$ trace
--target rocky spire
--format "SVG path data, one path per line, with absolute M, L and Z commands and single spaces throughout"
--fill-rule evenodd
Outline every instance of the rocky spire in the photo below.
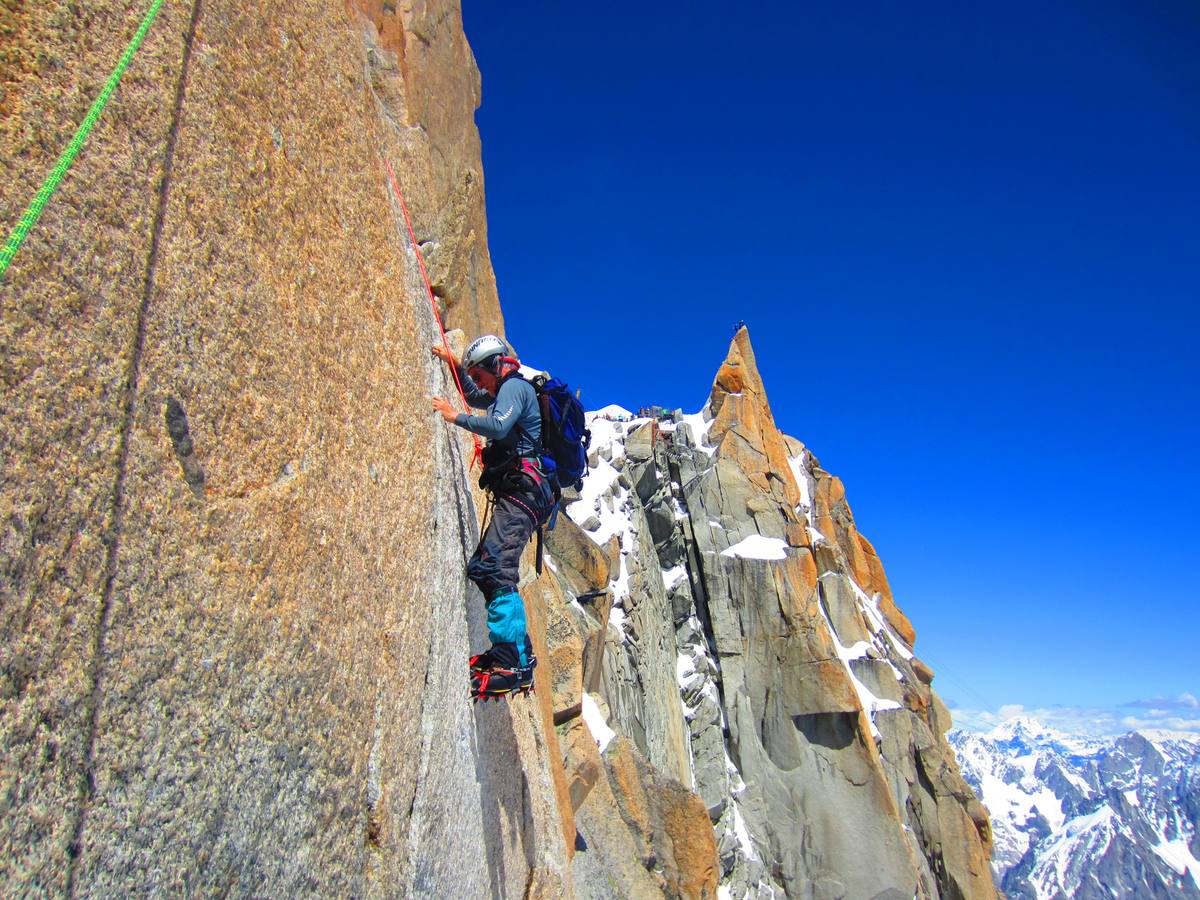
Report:
M 776 427 L 746 329 L 733 339 L 702 413 L 666 421 L 635 419 L 629 423 L 592 419 L 597 445 L 584 495 L 569 511 L 602 544 L 614 536 L 620 543 L 619 566 L 613 566 L 614 613 L 599 692 L 608 703 L 610 724 L 649 758 L 677 760 L 665 752 L 674 707 L 658 695 L 664 637 L 650 624 L 665 616 L 673 623 L 677 681 L 689 737 L 690 782 L 715 824 L 722 882 L 740 897 L 746 890 L 796 896 L 992 896 L 987 815 L 959 775 L 943 736 L 950 716 L 928 686 L 933 673 L 912 655 L 913 629 L 893 601 L 882 566 L 869 542 L 858 534 L 840 481 L 822 470 L 808 449 Z M 589 804 L 584 802 L 577 820 L 587 826 Z
M 709 433 L 709 442 L 719 448 L 719 456 L 733 461 L 759 493 L 777 500 L 789 521 L 801 499 L 798 487 L 790 472 L 788 451 L 783 437 L 776 427 L 750 341 L 748 328 L 742 327 L 731 342 L 728 354 L 717 373 L 710 394 L 709 407 L 713 420 Z

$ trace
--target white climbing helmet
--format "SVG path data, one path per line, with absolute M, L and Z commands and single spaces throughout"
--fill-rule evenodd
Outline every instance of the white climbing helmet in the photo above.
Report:
M 479 337 L 468 346 L 464 354 L 462 361 L 464 367 L 469 368 L 481 366 L 489 369 L 492 361 L 497 355 L 512 356 L 512 351 L 503 339 L 493 334 L 487 334 Z

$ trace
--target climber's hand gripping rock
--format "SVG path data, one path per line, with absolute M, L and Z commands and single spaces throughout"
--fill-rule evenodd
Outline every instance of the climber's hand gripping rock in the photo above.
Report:
M 447 423 L 455 423 L 456 413 L 449 401 L 441 397 L 434 397 L 432 403 L 434 411 L 441 415 Z M 431 347 L 431 354 L 454 367 L 458 367 L 461 363 L 448 348 L 441 344 L 436 344 Z
M 455 367 L 459 366 L 460 362 L 448 348 L 441 344 L 436 344 L 431 347 L 431 354 Z
M 454 423 L 457 413 L 451 405 L 448 400 L 442 397 L 434 397 L 432 401 L 432 405 L 435 412 L 439 413 L 447 423 Z

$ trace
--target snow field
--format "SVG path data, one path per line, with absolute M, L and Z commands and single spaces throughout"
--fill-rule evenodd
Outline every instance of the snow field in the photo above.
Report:
M 1063 827 L 1065 819 L 1061 802 L 1051 789 L 1043 785 L 1032 786 L 1025 780 L 1019 785 L 1009 784 L 993 773 L 988 773 L 981 778 L 981 788 L 992 817 L 1007 819 L 1015 823 L 1024 823 L 1035 810 L 1049 823 L 1052 830 L 1056 831 Z
M 619 485 L 620 473 L 612 462 L 601 457 L 595 466 L 590 467 L 580 492 L 580 499 L 567 506 L 567 514 L 581 527 L 594 513 L 601 523 L 599 528 L 588 532 L 590 539 L 602 546 L 614 535 L 630 529 L 629 520 L 628 489 Z M 632 419 L 627 422 L 615 422 L 600 418 L 598 413 L 587 413 L 588 426 L 592 433 L 591 450 L 607 449 L 613 462 L 624 456 L 624 435 L 645 423 L 649 419 Z M 605 407 L 609 410 L 618 410 L 620 414 L 629 415 L 618 407 Z
M 1099 858 L 1108 848 L 1119 825 L 1115 822 L 1112 808 L 1105 805 L 1092 813 L 1074 818 L 1052 838 L 1047 851 L 1042 854 L 1030 875 L 1029 880 L 1040 900 L 1049 900 L 1065 891 L 1067 896 L 1073 896 L 1081 882 L 1083 873 L 1079 864 L 1073 866 L 1071 862 Z M 1082 855 L 1080 847 L 1086 848 Z
M 594 515 L 599 519 L 600 528 L 585 532 L 593 542 L 603 547 L 614 535 L 618 537 L 621 548 L 618 572 L 612 581 L 613 603 L 609 616 L 609 624 L 618 631 L 623 641 L 627 639 L 625 602 L 630 594 L 628 558 L 636 544 L 636 534 L 632 525 L 630 490 L 620 485 L 621 472 L 609 461 L 601 457 L 584 478 L 580 498 L 566 507 L 567 515 L 581 527 Z M 621 407 L 612 405 L 585 415 L 592 434 L 591 450 L 605 448 L 613 461 L 624 457 L 624 436 L 649 420 L 635 417 Z M 623 419 L 627 421 L 612 421 L 604 416 Z
M 699 413 L 681 416 L 683 423 L 689 426 L 695 446 L 711 458 L 717 449 L 708 445 L 707 441 L 708 435 L 714 420 L 710 417 L 706 419 L 709 414 L 709 407 L 707 402 Z
M 627 420 L 633 418 L 632 413 L 616 404 L 611 404 L 594 411 L 587 412 L 586 417 L 590 426 L 592 418 L 607 419 L 623 419 Z
M 789 458 L 789 465 L 801 494 L 801 502 L 795 512 L 807 519 L 811 519 L 812 501 L 812 491 L 807 468 L 807 450 L 798 456 Z
M 1200 889 L 1200 863 L 1191 852 L 1187 841 L 1183 840 L 1165 841 L 1151 848 L 1168 866 L 1170 866 L 1178 875 L 1189 874 L 1196 886 Z
M 1151 738 L 1143 732 L 1152 749 L 1125 736 L 1109 738 L 1065 734 L 1025 716 L 1010 718 L 985 735 L 958 731 L 951 737 L 963 771 L 991 813 L 997 846 L 996 871 L 1003 875 L 1032 847 L 1033 859 L 1026 882 L 1038 898 L 1072 896 L 1097 862 L 1116 843 L 1139 854 L 1147 886 L 1161 883 L 1153 871 L 1161 864 L 1200 887 L 1200 863 L 1190 851 L 1195 826 L 1179 804 L 1179 786 L 1188 784 L 1200 761 L 1200 737 L 1166 733 Z M 1048 823 L 1048 834 L 1042 838 L 1030 820 L 1036 813 Z M 1098 788 L 1087 779 L 1100 779 Z M 1072 808 L 1082 812 L 1071 817 Z

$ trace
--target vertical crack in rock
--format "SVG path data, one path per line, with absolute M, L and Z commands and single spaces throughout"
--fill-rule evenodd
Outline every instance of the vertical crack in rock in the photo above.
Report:
M 468 471 L 456 430 L 438 425 L 432 450 L 435 499 L 431 522 L 433 552 L 427 588 L 432 602 L 446 607 L 440 628 L 435 622 L 428 635 L 423 683 L 414 720 L 417 767 L 409 805 L 405 883 L 415 895 L 444 895 L 452 888 L 468 896 L 503 893 L 507 856 L 512 852 L 496 829 L 486 828 L 485 811 L 497 807 L 478 741 L 472 739 L 477 728 L 465 691 L 466 656 L 473 627 L 482 629 L 482 618 L 471 615 L 470 588 L 465 580 L 465 562 L 476 537 L 475 512 L 468 486 Z M 402 235 L 410 294 L 422 298 L 424 328 L 420 338 L 427 345 L 440 339 L 406 234 Z M 443 366 L 427 355 L 425 386 L 431 396 L 455 390 Z M 501 753 L 514 748 L 512 739 L 502 743 Z M 400 222 L 400 209 L 392 200 L 395 216 Z
M 201 12 L 201 0 L 193 0 L 187 31 L 185 35 L 179 77 L 176 85 L 172 115 L 164 153 L 163 166 L 142 294 L 137 313 L 134 341 L 129 360 L 123 395 L 123 420 L 120 428 L 116 475 L 109 510 L 109 520 L 105 529 L 105 574 L 97 627 L 88 674 L 90 684 L 85 719 L 88 723 L 83 766 L 68 851 L 69 866 L 64 891 L 69 898 L 75 895 L 78 862 L 88 807 L 95 792 L 95 760 L 103 682 L 103 674 L 106 637 L 113 613 L 114 591 L 125 508 L 125 493 L 131 431 L 133 426 L 140 368 L 145 343 L 147 314 L 154 287 L 160 241 L 166 216 L 175 150 L 182 113 L 196 28 Z
M 424 726 L 427 710 L 427 703 L 435 686 L 436 674 L 434 670 L 436 649 L 434 629 L 431 628 L 426 645 L 425 668 L 422 688 L 414 721 L 420 730 L 421 742 L 418 771 L 412 786 L 412 795 L 408 798 L 409 864 L 416 869 L 417 843 L 419 839 L 417 805 L 425 783 L 428 779 L 430 763 L 430 748 L 427 730 Z M 442 491 L 437 464 L 446 454 L 450 455 L 455 477 L 458 473 L 453 444 L 443 428 L 435 432 L 434 458 L 435 462 L 434 476 L 437 494 Z M 395 199 L 389 190 L 386 199 L 392 209 L 397 228 L 397 238 L 403 248 L 407 272 L 412 273 L 418 269 L 400 222 L 401 212 Z M 435 367 L 428 362 L 425 367 L 427 388 L 432 395 L 446 386 L 443 378 L 439 384 Z M 454 498 L 459 520 L 464 516 L 460 492 L 452 486 L 449 491 Z M 437 510 L 440 503 L 436 502 L 431 512 L 431 529 L 435 534 L 438 529 Z M 408 288 L 424 298 L 423 288 L 415 285 L 415 280 L 410 274 Z M 427 323 L 426 330 L 431 334 L 434 329 L 431 316 L 425 316 Z M 420 873 L 414 870 L 408 880 L 410 884 L 416 884 Z
M 668 468 L 670 479 L 680 485 L 678 500 L 686 515 L 683 520 L 688 531 L 688 536 L 685 542 L 685 568 L 694 599 L 697 616 L 701 624 L 704 639 L 719 670 L 720 658 L 709 613 L 702 557 L 698 547 L 692 515 L 686 499 L 681 470 L 677 459 L 669 459 Z M 714 679 L 722 711 L 726 708 L 724 684 L 723 678 L 718 677 Z
M 369 845 L 376 848 L 380 847 L 382 834 L 382 816 L 381 801 L 383 797 L 382 778 L 380 767 L 380 746 L 382 734 L 382 718 L 383 686 L 382 682 L 377 686 L 371 743 L 367 766 L 367 809 L 366 840 Z

